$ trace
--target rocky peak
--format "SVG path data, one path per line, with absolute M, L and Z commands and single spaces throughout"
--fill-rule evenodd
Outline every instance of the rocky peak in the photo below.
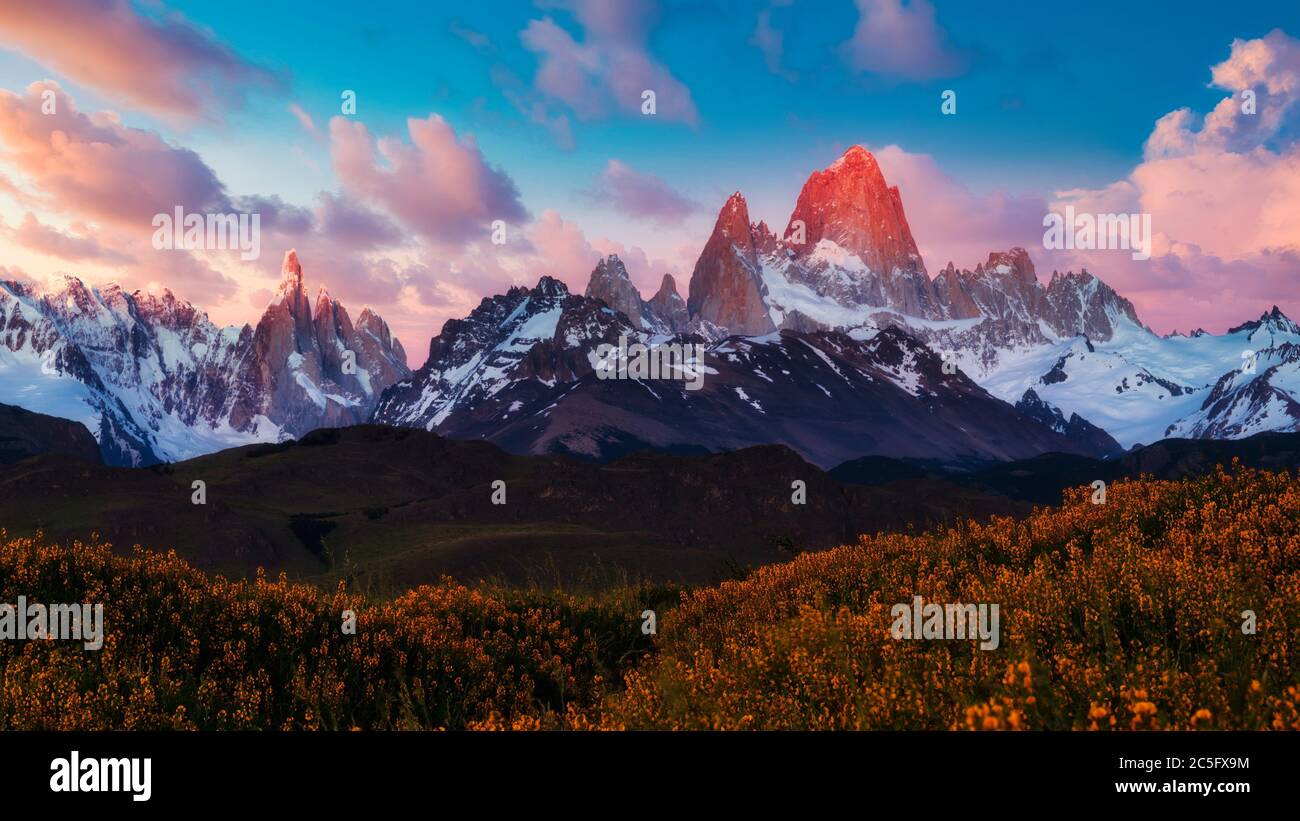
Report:
M 316 304 L 312 315 L 318 315 L 321 311 L 329 309 L 332 305 L 337 303 L 330 295 L 326 286 L 322 285 L 317 290 Z
M 541 297 L 563 297 L 569 294 L 568 287 L 561 281 L 549 275 L 544 275 L 539 280 L 537 285 L 533 290 L 534 294 Z
M 1054 273 L 1044 293 L 1042 317 L 1059 335 L 1084 335 L 1091 339 L 1104 341 L 1110 339 L 1114 331 L 1114 323 L 1122 317 L 1141 327 L 1141 323 L 1132 303 L 1084 268 L 1080 272 Z
M 829 240 L 857 256 L 874 272 L 887 277 L 893 270 L 924 272 L 923 263 L 905 216 L 898 188 L 887 184 L 874 156 L 862 146 L 855 145 L 825 170 L 812 172 L 801 191 L 786 231 L 787 238 L 791 235 L 796 221 L 803 221 L 806 233 L 806 244 L 795 248 L 797 254 L 809 254 L 822 239 Z
M 1037 284 L 1037 280 L 1034 265 L 1026 249 L 1020 247 L 1016 247 L 1004 252 L 991 252 L 986 262 L 976 267 L 976 273 L 990 272 L 1002 275 L 1011 274 L 1016 282 L 1024 286 L 1032 286 Z
M 672 301 L 683 301 L 677 290 L 675 279 L 671 274 L 665 273 L 662 278 L 660 287 L 652 298 L 651 302 L 657 302 L 664 303 Z
M 762 296 L 761 272 L 756 241 L 756 227 L 750 223 L 746 200 L 737 191 L 726 201 L 719 214 L 712 233 L 696 263 L 690 283 L 688 307 L 690 317 L 727 329 L 732 333 L 748 335 L 769 333 L 774 329 Z
M 276 295 L 281 297 L 301 293 L 305 296 L 305 291 L 302 268 L 295 250 L 290 250 L 285 255 L 281 270 L 281 281 Z
M 674 277 L 666 273 L 663 277 L 660 287 L 651 299 L 646 304 L 652 314 L 665 325 L 669 332 L 678 333 L 685 331 L 689 323 L 689 317 L 686 302 L 678 293 Z
M 735 191 L 724 204 L 715 223 L 714 235 L 720 235 L 735 242 L 747 243 L 752 242 L 751 227 L 746 200 L 740 191 Z
M 1274 305 L 1271 310 L 1264 313 L 1258 320 L 1247 322 L 1228 330 L 1228 334 L 1244 331 L 1253 332 L 1262 328 L 1275 333 L 1292 334 L 1300 334 L 1300 328 L 1283 313 L 1278 306 Z
M 285 255 L 277 298 L 268 306 L 254 332 L 250 362 L 252 373 L 241 385 L 242 391 L 231 412 L 231 425 L 238 429 L 253 425 L 259 416 L 269 419 L 289 434 L 300 435 L 316 427 L 362 422 L 384 387 L 408 373 L 404 353 L 383 327 L 383 334 L 358 336 L 346 308 L 323 287 L 318 290 L 314 311 L 307 295 L 302 267 L 295 250 Z M 367 319 L 369 325 L 383 325 L 376 315 Z
M 611 308 L 625 314 L 637 328 L 645 328 L 647 324 L 643 315 L 641 295 L 631 281 L 624 265 L 617 255 L 611 255 L 600 260 L 593 270 L 584 296 L 602 301 Z

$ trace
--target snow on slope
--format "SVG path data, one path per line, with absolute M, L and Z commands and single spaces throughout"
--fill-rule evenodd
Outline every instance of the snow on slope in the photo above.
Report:
M 1285 395 L 1300 396 L 1296 362 L 1279 362 L 1279 349 L 1300 342 L 1300 333 L 1281 323 L 1242 328 L 1226 334 L 1160 337 L 1126 320 L 1117 322 L 1112 339 L 1093 343 L 1081 337 L 1004 354 L 996 368 L 979 381 L 993 394 L 1014 403 L 1031 387 L 1042 399 L 1068 414 L 1076 413 L 1107 431 L 1126 448 L 1172 436 L 1203 436 L 1212 428 L 1203 408 L 1217 382 L 1226 380 L 1222 391 L 1232 391 L 1256 379 L 1265 379 Z M 1234 404 L 1234 420 L 1220 432 L 1240 437 L 1264 430 L 1294 429 L 1298 420 L 1284 412 L 1285 400 L 1279 395 L 1269 409 L 1260 404 L 1253 412 L 1261 418 L 1249 419 L 1251 402 L 1241 399 Z M 1243 372 L 1243 351 L 1254 352 L 1256 374 Z

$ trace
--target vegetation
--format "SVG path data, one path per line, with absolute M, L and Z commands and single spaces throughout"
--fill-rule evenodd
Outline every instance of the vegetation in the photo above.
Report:
M 1133 480 L 1110 485 L 1103 505 L 1092 504 L 1090 487 L 1070 492 L 1063 507 L 914 535 L 878 535 L 832 551 L 807 553 L 715 587 L 683 590 L 641 584 L 595 595 L 458 584 L 448 579 L 386 600 L 280 580 L 231 581 L 202 574 L 171 554 L 114 555 L 105 543 L 58 545 L 0 535 L 0 602 L 105 602 L 105 644 L 98 652 L 61 640 L 0 641 L 0 727 L 25 729 L 172 728 L 362 729 L 411 728 L 595 728 L 1300 729 L 1300 486 L 1293 475 L 1235 468 L 1184 482 Z M 916 595 L 933 602 L 999 603 L 1001 643 L 994 651 L 967 640 L 895 640 L 889 608 Z M 656 609 L 658 634 L 643 635 L 641 612 Z M 341 632 L 343 610 L 357 612 L 356 635 Z M 1241 630 L 1246 610 L 1256 613 L 1255 634 Z

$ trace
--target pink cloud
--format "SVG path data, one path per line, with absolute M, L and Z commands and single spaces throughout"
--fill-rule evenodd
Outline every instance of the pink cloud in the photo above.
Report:
M 534 251 L 525 264 L 538 273 L 548 273 L 566 283 L 572 292 L 584 292 L 595 264 L 603 257 L 615 253 L 622 260 L 633 282 L 642 292 L 643 297 L 648 297 L 657 289 L 664 273 L 673 273 L 681 281 L 682 266 L 649 256 L 646 251 L 638 246 L 631 246 L 603 237 L 588 239 L 584 231 L 575 223 L 565 220 L 556 212 L 547 210 L 532 226 L 529 237 Z
M 906 81 L 922 81 L 958 75 L 966 69 L 967 58 L 950 44 L 946 30 L 937 23 L 934 7 L 926 0 L 913 0 L 905 5 L 903 0 L 856 0 L 860 17 L 851 38 L 845 45 L 845 54 L 850 66 L 855 70 Z
M 1277 30 L 1260 39 L 1233 41 L 1228 59 L 1210 69 L 1214 85 L 1232 93 L 1201 119 L 1188 109 L 1174 110 L 1157 121 L 1146 143 L 1143 160 L 1125 179 L 1100 189 L 1059 192 L 1053 209 L 1072 204 L 1079 212 L 1152 214 L 1153 256 L 1149 261 L 1134 260 L 1123 251 L 1073 252 L 1067 259 L 1069 265 L 1085 265 L 1134 301 L 1141 317 L 1158 330 L 1202 326 L 1213 332 L 1255 318 L 1275 303 L 1293 315 L 1300 312 L 1300 283 L 1296 278 L 1300 253 L 1300 148 L 1295 142 L 1273 148 L 1269 143 L 1294 119 L 1300 100 L 1300 42 Z M 1244 109 L 1243 90 L 1256 91 L 1256 113 Z
M 758 48 L 763 55 L 765 63 L 769 72 L 791 82 L 798 78 L 796 73 L 783 67 L 784 49 L 784 33 L 773 26 L 771 20 L 772 8 L 765 8 L 758 12 L 755 28 L 748 43 Z M 772 7 L 792 5 L 793 0 L 775 0 L 771 3 Z
M 546 210 L 532 226 L 531 236 L 537 259 L 535 264 L 539 273 L 547 273 L 561 280 L 573 290 L 580 292 L 585 289 L 587 280 L 601 255 L 587 239 L 582 229 L 575 223 L 564 220 L 556 211 Z
M 211 110 L 239 104 L 248 85 L 273 85 L 274 75 L 248 62 L 177 13 L 163 10 L 155 18 L 140 14 L 127 0 L 40 0 L 36 2 L 7 2 L 0 5 L 0 42 L 80 84 L 161 115 L 189 120 L 210 116 Z
M 491 78 L 504 97 L 523 115 L 530 121 L 544 127 L 551 135 L 556 145 L 562 150 L 569 151 L 576 147 L 569 116 L 563 112 L 555 109 L 541 94 L 529 87 L 516 75 L 503 65 L 495 65 L 490 71 Z
M 933 276 L 950 261 L 960 268 L 971 268 L 986 259 L 989 252 L 1019 246 L 1033 250 L 1041 245 L 1043 216 L 1046 212 L 1046 200 L 1037 194 L 999 191 L 988 193 L 973 192 L 941 169 L 932 156 L 907 152 L 895 144 L 874 151 L 886 180 L 899 188 L 908 222 L 928 271 Z
M 299 123 L 304 130 L 314 139 L 320 139 L 322 136 L 312 116 L 304 109 L 296 103 L 289 103 L 288 110 Z
M 93 235 L 83 233 L 75 234 L 42 224 L 31 212 L 27 212 L 17 228 L 11 228 L 0 223 L 0 232 L 19 245 L 34 251 L 68 261 L 95 261 L 115 265 L 135 262 L 134 258 L 129 255 L 108 247 Z
M 679 193 L 660 178 L 650 174 L 637 171 L 617 159 L 610 159 L 599 179 L 586 193 L 596 202 L 610 205 L 617 211 L 633 218 L 649 220 L 661 225 L 679 224 L 686 218 L 700 209 L 700 205 Z
M 541 63 L 534 79 L 534 87 L 542 94 L 569 107 L 580 120 L 600 119 L 616 112 L 641 116 L 643 90 L 652 90 L 656 97 L 656 117 L 697 126 L 700 119 L 689 89 L 649 53 L 647 41 L 658 11 L 654 3 L 644 0 L 611 3 L 604 0 L 571 0 L 552 4 L 572 11 L 583 31 L 580 41 L 550 18 L 530 21 L 520 36 L 525 47 L 540 55 Z
M 49 207 L 86 218 L 134 228 L 148 227 L 153 216 L 181 206 L 191 211 L 225 210 L 228 204 L 222 183 L 195 152 L 171 145 L 154 132 L 126 127 L 110 111 L 84 115 L 57 83 L 48 80 L 31 84 L 22 96 L 0 89 L 0 160 L 27 177 L 38 193 L 33 197 Z M 42 114 L 43 93 L 52 92 L 56 113 Z
M 410 142 L 388 136 L 375 141 L 364 124 L 337 115 L 330 122 L 331 152 L 334 169 L 347 192 L 389 212 L 412 231 L 433 242 L 457 248 L 475 239 L 489 239 L 491 222 L 499 219 L 518 226 L 529 217 L 513 181 L 503 170 L 488 165 L 472 136 L 458 137 L 452 127 L 435 113 L 424 119 L 407 119 Z

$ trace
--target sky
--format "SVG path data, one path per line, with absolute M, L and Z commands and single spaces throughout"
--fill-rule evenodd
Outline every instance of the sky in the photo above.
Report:
M 872 150 L 901 198 L 928 271 L 973 267 L 994 251 L 1023 245 L 1045 282 L 1052 272 L 1087 268 L 1134 302 L 1140 318 L 1158 332 L 1227 329 L 1277 306 L 1300 317 L 1300 3 L 1094 2 L 1082 7 L 1006 0 L 997 4 L 887 0 L 681 1 L 546 0 L 480 3 L 300 3 L 46 0 L 0 5 L 0 278 L 50 282 L 62 274 L 157 292 L 165 288 L 203 308 L 219 325 L 255 322 L 277 288 L 284 252 L 297 248 L 309 289 L 325 286 L 356 315 L 368 303 L 388 321 L 418 366 L 445 319 L 466 315 L 483 298 L 552 274 L 580 292 L 600 255 L 618 252 L 646 297 L 671 272 L 684 295 L 696 259 L 728 194 L 743 192 L 753 220 L 784 228 L 804 180 L 856 143 Z M 1152 221 L 1152 259 L 1135 261 L 1128 252 L 1045 249 L 1043 217 L 1068 205 L 1086 213 L 1148 213 Z M 182 213 L 259 214 L 261 251 L 155 249 L 155 216 Z M 942 110 L 946 91 L 955 95 L 955 114 Z M 493 243 L 493 224 L 504 225 L 504 244 Z M 643 110 L 646 90 L 654 91 L 654 113 Z

